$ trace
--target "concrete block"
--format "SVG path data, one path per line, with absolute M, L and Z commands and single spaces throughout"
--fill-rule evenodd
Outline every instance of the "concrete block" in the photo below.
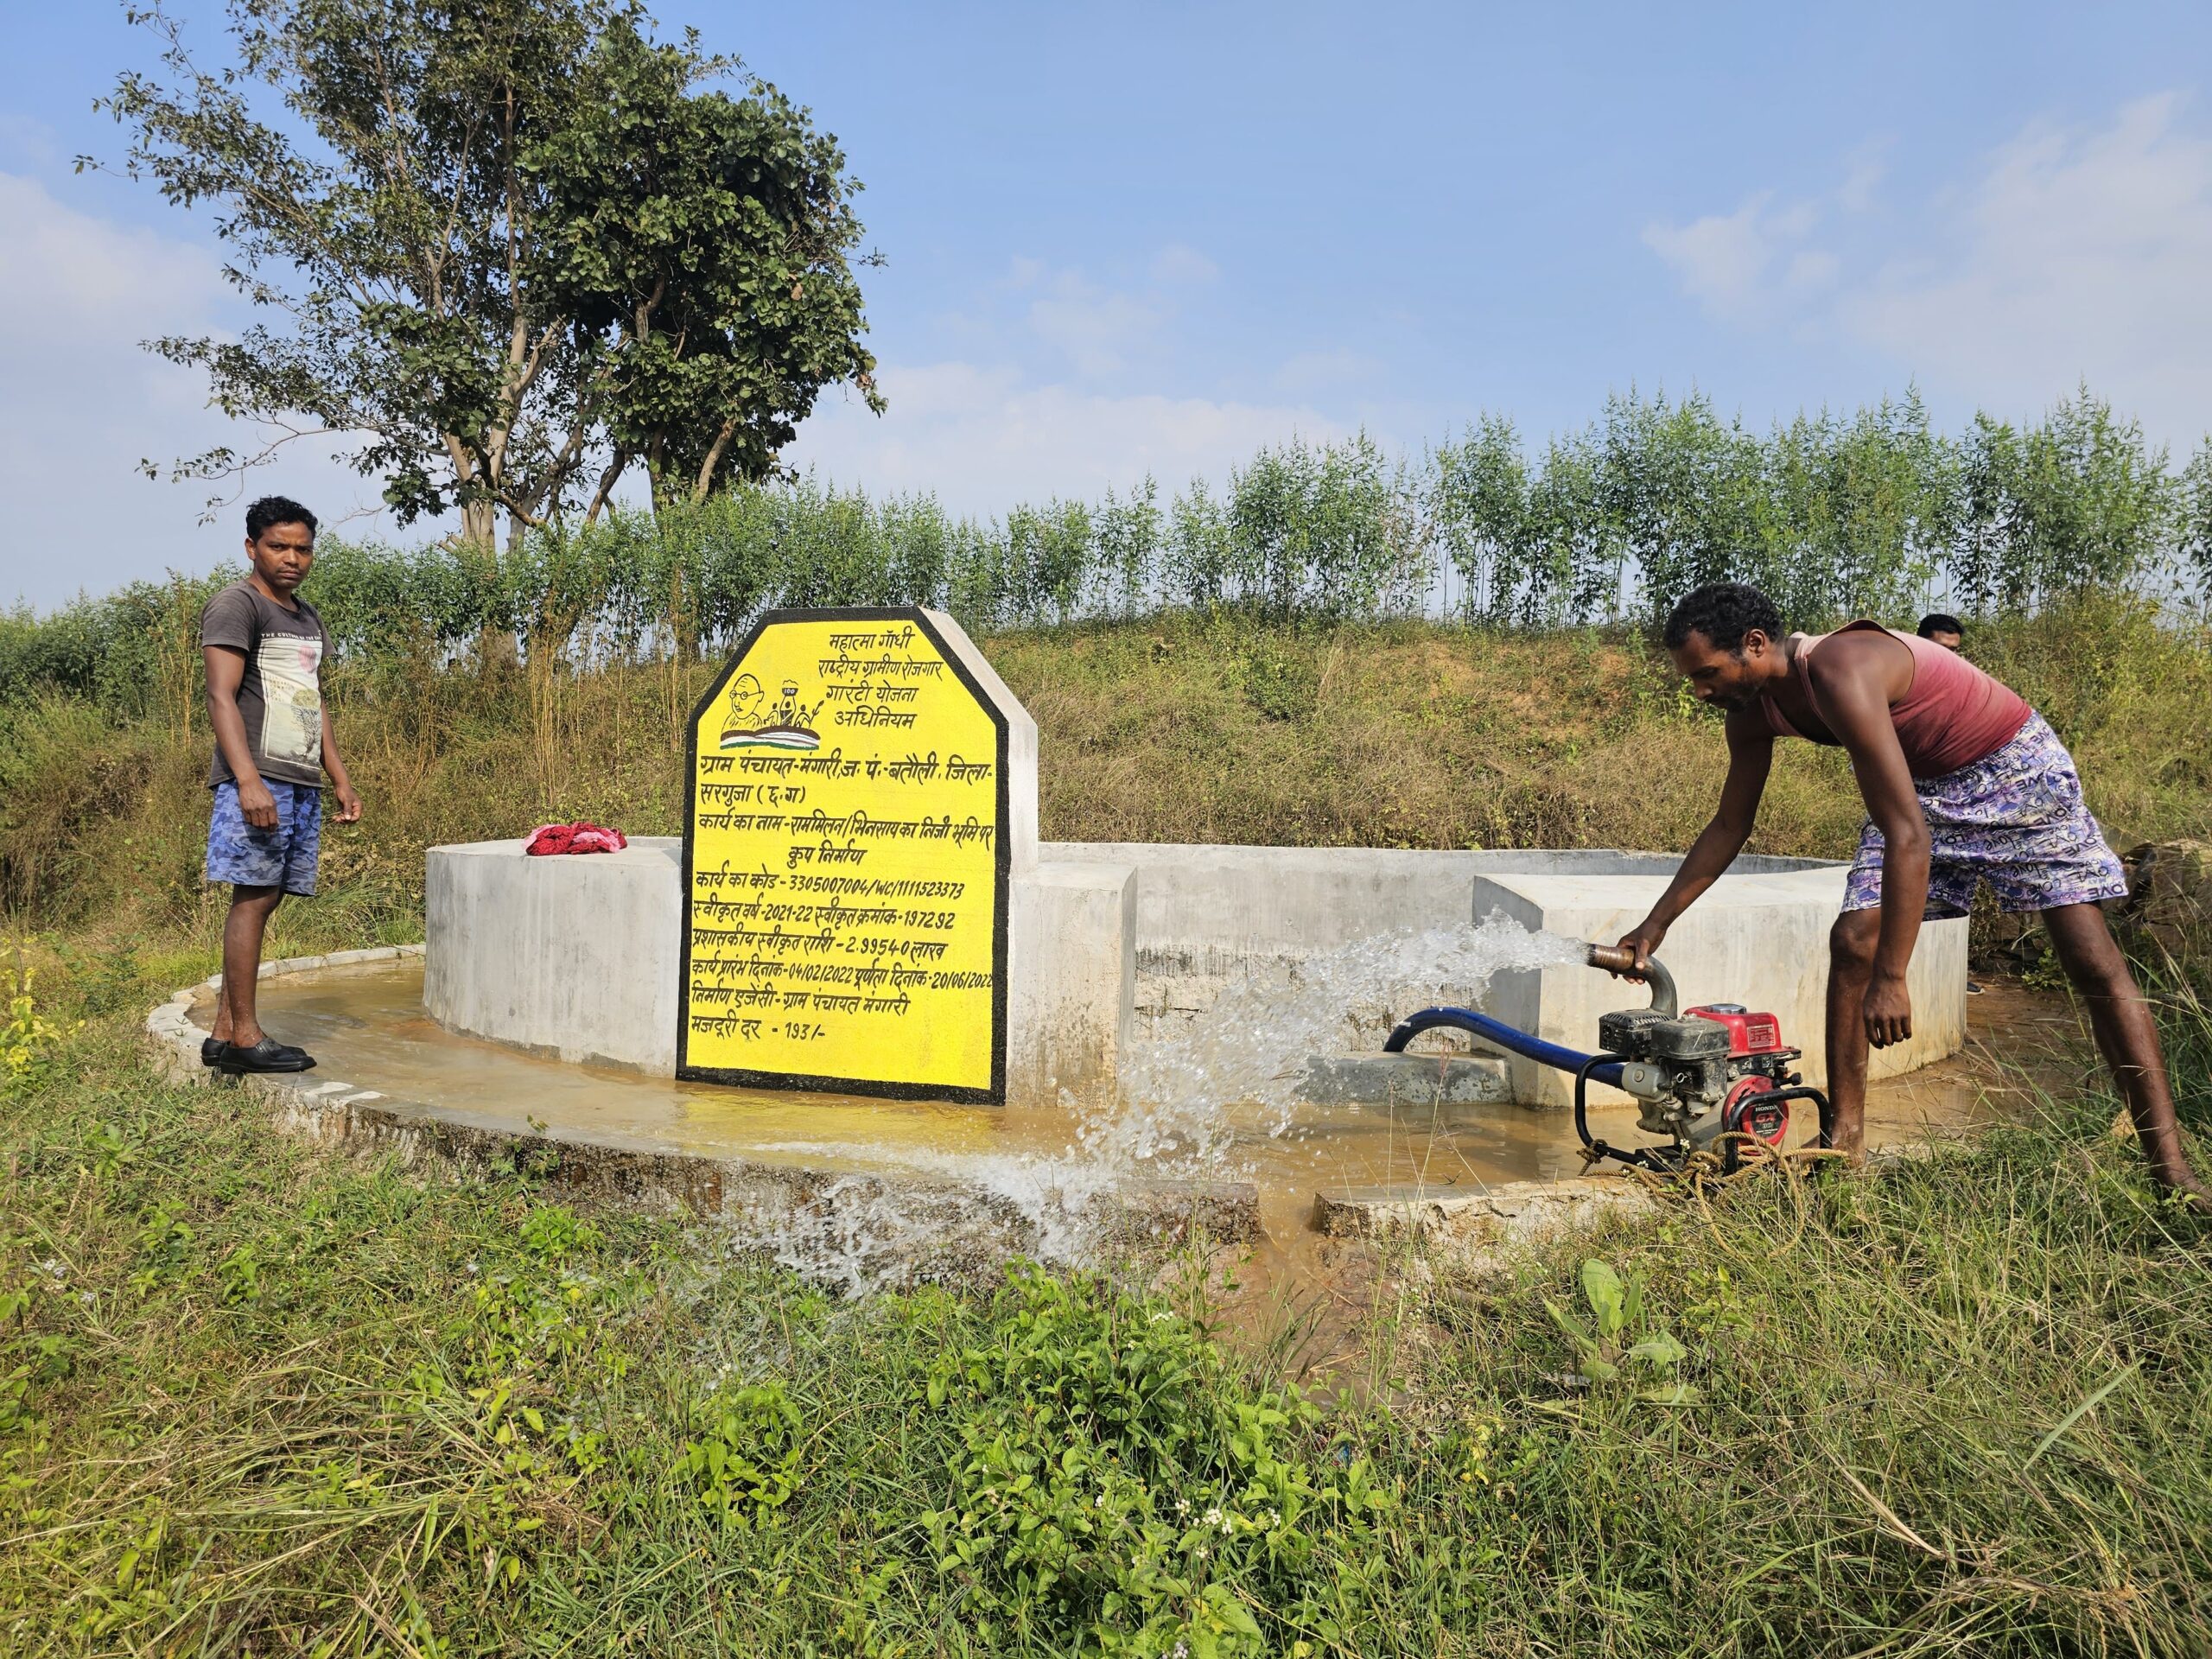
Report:
M 1132 1038 L 1137 899 L 1135 871 L 1128 867 L 1054 861 L 1039 863 L 1009 882 L 1008 1099 L 1051 1102 L 1063 1088 L 1080 1094 L 1096 1087 L 1110 1087 Z
M 1326 1236 L 1380 1241 L 1394 1237 L 1413 1237 L 1432 1247 L 1481 1251 L 1540 1243 L 1569 1232 L 1581 1230 L 1610 1215 L 1650 1213 L 1656 1206 L 1648 1190 L 1618 1177 L 1591 1177 L 1560 1182 L 1517 1182 L 1469 1192 L 1388 1188 L 1351 1188 L 1317 1192 L 1313 1220 L 1315 1230 Z
M 1841 907 L 1846 869 L 1831 864 L 1775 874 L 1728 874 L 1676 922 L 1658 955 L 1677 981 L 1682 1006 L 1732 1001 L 1778 1015 L 1785 1041 L 1806 1050 L 1800 1068 L 1809 1083 L 1825 1084 L 1824 1032 L 1828 931 Z M 1668 874 L 1500 874 L 1482 877 L 1474 887 L 1471 915 L 1477 919 L 1496 909 L 1526 925 L 1582 941 L 1611 943 L 1643 918 L 1666 886 Z M 1585 1052 L 1594 1049 L 1601 1014 L 1647 1002 L 1649 991 L 1578 963 L 1498 974 L 1483 996 L 1484 1011 L 1543 1039 Z M 1873 1056 L 1872 1075 L 1878 1078 L 1917 1068 L 1955 1052 L 1965 1041 L 1967 922 L 1962 918 L 1923 924 L 1907 979 L 1915 1012 L 1913 1039 Z M 1516 1098 L 1526 1104 L 1571 1105 L 1571 1077 L 1516 1056 L 1507 1062 Z M 1598 1087 L 1592 1098 L 1619 1100 L 1618 1093 Z
M 425 1007 L 450 1029 L 518 1045 L 569 1061 L 603 1060 L 667 1076 L 675 1070 L 681 843 L 673 837 L 638 837 L 622 852 L 584 856 L 528 858 L 519 839 L 433 848 L 427 854 Z
M 572 1062 L 603 1061 L 664 1076 L 674 1073 L 681 901 L 681 843 L 673 838 L 637 838 L 620 854 L 531 859 L 518 840 L 432 848 L 427 856 L 425 1009 L 447 1027 Z M 1128 867 L 1033 862 L 1009 880 L 1008 1091 L 1014 1096 L 1084 1088 L 1110 1078 L 1130 1039 L 1136 890 Z

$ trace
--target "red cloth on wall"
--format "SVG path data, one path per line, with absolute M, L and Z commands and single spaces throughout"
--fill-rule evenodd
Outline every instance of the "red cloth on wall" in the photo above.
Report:
M 538 856 L 622 851 L 626 846 L 626 838 L 621 830 L 580 822 L 573 823 L 556 823 L 539 826 L 530 835 L 524 850 L 527 855 Z

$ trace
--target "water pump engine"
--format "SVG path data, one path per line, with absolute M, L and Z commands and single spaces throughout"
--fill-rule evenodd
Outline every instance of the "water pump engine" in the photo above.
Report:
M 1599 1053 L 1586 1054 L 1518 1029 L 1493 1016 L 1470 1008 L 1439 1006 L 1417 1011 L 1396 1025 L 1383 1048 L 1398 1054 L 1421 1032 L 1445 1027 L 1465 1032 L 1478 1041 L 1574 1075 L 1574 1126 L 1589 1160 L 1611 1159 L 1655 1171 L 1681 1171 L 1695 1154 L 1714 1153 L 1725 1170 L 1733 1170 L 1746 1154 L 1780 1149 L 1789 1127 L 1790 1103 L 1810 1100 L 1826 1118 L 1827 1100 L 1792 1070 L 1802 1052 L 1784 1043 L 1777 1017 L 1732 1003 L 1708 1003 L 1681 1012 L 1674 980 L 1663 965 L 1620 947 L 1592 944 L 1586 950 L 1588 965 L 1646 979 L 1653 988 L 1650 1007 L 1609 1013 L 1599 1020 Z M 1641 1147 L 1616 1147 L 1591 1136 L 1587 1122 L 1587 1089 L 1592 1079 L 1630 1093 L 1639 1103 L 1639 1128 L 1665 1141 Z
M 1777 1017 L 1734 1003 L 1705 1003 L 1678 1014 L 1672 976 L 1654 960 L 1640 970 L 1654 988 L 1650 1007 L 1606 1013 L 1599 1022 L 1599 1052 L 1577 1075 L 1576 1107 L 1577 1130 L 1594 1157 L 1617 1156 L 1631 1162 L 1678 1164 L 1690 1153 L 1719 1147 L 1724 1165 L 1732 1167 L 1748 1150 L 1779 1148 L 1788 1131 L 1792 1099 L 1822 1100 L 1792 1068 L 1803 1052 L 1783 1042 Z M 1665 1136 L 1670 1146 L 1629 1155 L 1591 1137 L 1586 1128 L 1586 1087 L 1591 1072 L 1613 1061 L 1619 1062 L 1617 1086 L 1639 1102 L 1638 1128 L 1647 1134 Z M 1637 972 L 1632 953 L 1617 947 L 1591 946 L 1587 957 L 1592 967 Z
M 1738 1004 L 1710 1004 L 1671 1019 L 1648 1008 L 1609 1013 L 1599 1020 L 1600 1049 L 1624 1058 L 1620 1086 L 1640 1102 L 1639 1128 L 1694 1147 L 1704 1147 L 1722 1132 L 1750 1135 L 1770 1145 L 1778 1145 L 1789 1127 L 1788 1104 L 1762 1098 L 1798 1080 L 1786 1070 L 1802 1052 L 1782 1045 L 1777 1023 L 1771 1014 L 1750 1013 Z

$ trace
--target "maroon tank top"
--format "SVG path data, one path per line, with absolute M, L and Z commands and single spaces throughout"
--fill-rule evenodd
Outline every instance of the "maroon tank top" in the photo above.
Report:
M 1916 671 L 1907 693 L 1891 705 L 1891 718 L 1910 772 L 1916 779 L 1939 777 L 1986 758 L 2015 737 L 2033 713 L 2023 698 L 1957 653 L 1924 639 L 1860 619 L 1835 632 L 1875 630 L 1889 632 L 1911 650 Z M 1792 670 L 1808 702 L 1814 702 L 1809 680 L 1810 657 L 1821 642 L 1834 634 L 1806 635 L 1792 635 L 1797 642 Z M 1769 695 L 1762 694 L 1761 702 L 1770 729 L 1782 736 L 1803 737 Z

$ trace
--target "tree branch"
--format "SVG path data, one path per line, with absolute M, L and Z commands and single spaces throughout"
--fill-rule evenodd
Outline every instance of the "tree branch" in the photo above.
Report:
M 739 424 L 739 416 L 733 415 L 725 419 L 701 465 L 692 492 L 692 502 L 696 505 L 704 500 L 710 490 L 715 472 L 729 442 Z

